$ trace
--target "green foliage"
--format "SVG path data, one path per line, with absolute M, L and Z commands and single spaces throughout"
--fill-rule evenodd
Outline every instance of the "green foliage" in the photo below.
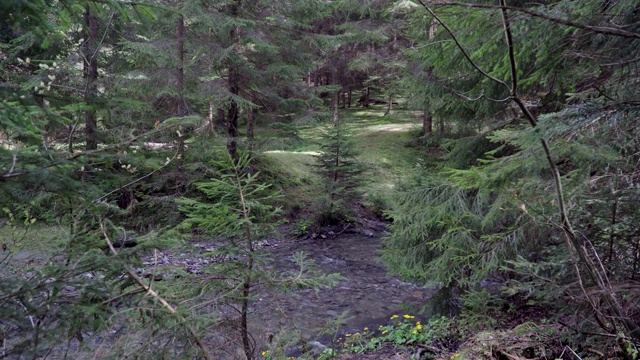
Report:
M 343 351 L 360 353 L 377 350 L 382 344 L 390 343 L 397 347 L 423 345 L 441 346 L 446 348 L 450 344 L 457 341 L 453 322 L 449 318 L 443 317 L 433 317 L 426 324 L 422 324 L 421 321 L 414 321 L 415 317 L 411 315 L 406 314 L 401 316 L 395 314 L 390 318 L 391 324 L 387 325 L 380 325 L 376 331 L 365 328 L 363 333 L 345 334 L 343 346 Z
M 206 231 L 208 235 L 222 237 L 226 242 L 211 253 L 227 260 L 212 265 L 208 272 L 216 275 L 216 280 L 207 283 L 207 288 L 213 288 L 224 295 L 216 299 L 217 306 L 234 306 L 238 303 L 241 307 L 239 327 L 246 356 L 252 359 L 255 345 L 251 343 L 247 320 L 250 303 L 261 284 L 274 286 L 282 290 L 301 288 L 317 288 L 333 286 L 341 277 L 336 274 L 323 274 L 313 269 L 314 261 L 307 259 L 301 252 L 292 257 L 297 269 L 277 274 L 269 268 L 269 253 L 260 247 L 259 241 L 271 235 L 278 223 L 280 208 L 273 205 L 280 197 L 279 193 L 271 189 L 271 185 L 261 183 L 253 169 L 248 155 L 243 154 L 236 164 L 227 153 L 223 161 L 212 162 L 215 177 L 209 181 L 194 184 L 206 197 L 202 200 L 182 197 L 176 201 L 187 218 L 177 227 L 183 231 Z
M 359 186 L 362 181 L 361 175 L 366 169 L 362 163 L 357 160 L 357 152 L 353 141 L 345 131 L 342 123 L 338 122 L 328 129 L 324 136 L 323 141 L 320 145 L 321 154 L 317 156 L 318 163 L 315 171 L 323 178 L 325 195 L 319 201 L 318 222 L 322 225 L 338 223 L 347 219 L 351 213 L 350 205 L 358 200 L 361 196 Z
M 466 288 L 478 282 L 501 267 L 503 259 L 513 258 L 518 251 L 532 251 L 539 247 L 536 234 L 543 230 L 518 208 L 518 199 L 511 194 L 504 192 L 500 194 L 463 186 L 460 180 L 450 177 L 436 177 L 431 174 L 429 179 L 416 187 L 398 194 L 395 199 L 395 207 L 387 214 L 395 220 L 390 227 L 392 231 L 386 240 L 386 246 L 383 252 L 383 258 L 389 266 L 391 270 L 409 279 L 423 283 L 439 283 L 446 287 L 459 286 Z

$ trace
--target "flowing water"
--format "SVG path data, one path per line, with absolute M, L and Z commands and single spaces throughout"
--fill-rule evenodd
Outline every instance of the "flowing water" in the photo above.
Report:
M 299 239 L 287 242 L 279 243 L 277 249 L 272 250 L 275 260 L 274 269 L 288 270 L 296 267 L 291 258 L 295 252 L 303 251 L 308 257 L 315 260 L 317 269 L 327 274 L 338 273 L 345 278 L 335 288 L 316 290 L 311 289 L 299 290 L 291 294 L 271 294 L 258 298 L 254 303 L 253 319 L 259 324 L 258 328 L 267 333 L 276 333 L 282 329 L 297 330 L 307 339 L 322 339 L 326 341 L 332 334 L 319 334 L 318 329 L 347 310 L 350 318 L 338 329 L 338 333 L 361 332 L 364 327 L 375 329 L 381 324 L 387 324 L 391 315 L 409 313 L 416 314 L 418 309 L 422 308 L 433 294 L 433 290 L 415 286 L 388 275 L 379 255 L 379 249 L 381 245 L 380 233 L 370 237 L 358 234 L 342 234 L 331 238 Z

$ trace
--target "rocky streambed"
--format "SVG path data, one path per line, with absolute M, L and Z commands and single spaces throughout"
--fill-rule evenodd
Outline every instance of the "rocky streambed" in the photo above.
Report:
M 299 290 L 291 294 L 265 294 L 253 302 L 253 320 L 262 325 L 257 327 L 268 333 L 277 333 L 283 329 L 299 332 L 306 339 L 314 339 L 326 343 L 333 335 L 332 330 L 339 334 L 360 332 L 366 327 L 373 329 L 388 322 L 391 315 L 401 313 L 415 313 L 423 307 L 433 294 L 433 290 L 404 282 L 388 274 L 380 259 L 381 233 L 377 232 L 368 236 L 356 233 L 344 233 L 340 235 L 290 240 L 278 242 L 272 251 L 275 260 L 273 266 L 277 269 L 288 270 L 295 266 L 291 259 L 294 253 L 302 251 L 316 263 L 316 268 L 325 274 L 338 273 L 345 278 L 334 288 L 317 290 L 311 289 Z M 344 311 L 348 311 L 347 319 L 340 327 L 326 327 L 327 323 L 341 315 Z

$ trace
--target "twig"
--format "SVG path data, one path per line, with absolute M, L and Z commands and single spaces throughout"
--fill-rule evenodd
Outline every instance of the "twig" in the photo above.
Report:
M 136 179 L 135 179 L 128 183 L 105 194 L 102 196 L 92 201 L 94 202 L 98 202 L 110 195 L 121 190 L 126 188 L 150 176 L 169 165 L 173 160 L 177 158 L 178 154 L 178 150 L 172 158 L 163 165 L 160 167 Z
M 598 266 L 589 255 L 586 246 L 591 245 L 589 241 L 581 241 L 577 235 L 568 216 L 560 172 L 553 158 L 549 144 L 545 138 L 541 138 L 540 141 L 553 177 L 558 205 L 558 210 L 561 220 L 561 228 L 569 249 L 573 248 L 591 280 L 600 287 L 604 294 L 604 300 L 619 321 L 622 322 L 633 338 L 640 339 L 640 326 L 630 319 L 625 317 L 614 292 L 609 283 L 607 278 L 600 273 L 602 265 Z M 517 65 L 514 50 L 514 44 L 511 32 L 511 24 L 506 10 L 522 11 L 526 9 L 507 7 L 505 0 L 500 0 L 499 6 L 474 4 L 465 4 L 449 2 L 438 2 L 442 5 L 452 5 L 489 8 L 490 9 L 499 9 L 501 13 L 507 46 L 511 73 L 511 86 L 502 80 L 496 78 L 484 71 L 473 61 L 449 28 L 433 11 L 423 0 L 418 0 L 423 6 L 445 29 L 452 38 L 469 63 L 485 77 L 504 86 L 509 90 L 511 99 L 515 102 L 533 128 L 537 127 L 537 118 L 528 109 L 518 94 L 518 88 Z M 574 263 L 579 282 L 582 282 L 580 270 Z M 595 313 L 599 313 L 599 309 L 590 300 L 591 306 Z M 640 34 L 630 33 L 630 37 L 640 38 Z
M 421 348 L 428 351 L 436 354 L 442 352 L 442 350 L 436 347 L 424 344 L 417 344 L 417 347 Z
M 606 357 L 605 356 L 605 354 L 597 350 L 590 348 L 585 348 L 584 350 L 591 353 L 595 354 L 602 358 Z
M 514 360 L 522 360 L 522 358 L 516 355 L 514 355 L 510 354 L 503 350 L 498 350 L 498 352 L 502 354 L 509 359 Z
M 503 4 L 497 5 L 474 3 L 465 3 L 445 1 L 434 1 L 433 4 L 437 5 L 467 7 L 476 8 L 493 9 L 510 10 L 520 12 L 552 22 L 568 26 L 603 34 L 640 39 L 640 34 L 616 28 L 586 25 L 558 18 L 536 11 L 525 8 L 511 6 L 507 6 Z
M 423 0 L 418 0 L 420 3 L 448 33 L 470 65 L 487 78 L 503 86 L 511 93 L 511 90 L 506 82 L 495 77 L 486 72 L 480 68 L 470 56 L 466 50 L 459 41 L 455 35 L 451 30 L 435 13 Z
M 149 295 L 159 302 L 186 328 L 188 332 L 203 352 L 205 359 L 212 360 L 213 358 L 205 344 L 195 331 L 186 321 L 181 315 L 177 313 L 176 309 L 154 290 L 144 282 L 145 281 L 134 272 L 130 267 L 125 265 L 125 269 L 129 276 Z M 99 221 L 101 231 L 110 250 L 113 255 L 118 255 L 106 231 L 102 217 Z
M 568 350 L 579 360 L 583 360 L 582 359 L 579 355 L 575 353 L 575 351 L 568 346 L 565 346 L 562 353 L 561 353 L 560 357 L 561 359 L 563 354 L 564 356 L 565 351 Z
M 334 235 L 338 236 L 336 235 L 341 235 L 343 233 L 349 228 L 351 224 L 347 224 L 342 231 L 339 232 Z
M 10 174 L 14 172 L 12 171 L 14 171 L 17 159 L 17 157 L 14 153 L 13 155 L 11 168 L 9 170 L 7 174 Z

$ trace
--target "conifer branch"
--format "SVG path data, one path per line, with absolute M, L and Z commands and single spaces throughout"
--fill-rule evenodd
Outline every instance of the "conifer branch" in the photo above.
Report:
M 621 307 L 612 288 L 600 259 L 595 262 L 588 253 L 587 246 L 595 253 L 596 252 L 591 243 L 588 239 L 580 240 L 574 230 L 568 216 L 561 177 L 558 167 L 553 159 L 550 147 L 546 139 L 542 138 L 540 140 L 548 163 L 553 175 L 558 203 L 558 209 L 562 224 L 561 228 L 567 241 L 567 245 L 571 244 L 577 254 L 580 261 L 584 266 L 590 278 L 603 292 L 605 301 L 618 320 L 621 321 L 634 338 L 640 339 L 640 327 L 632 320 L 625 318 Z M 510 24 L 505 0 L 500 0 L 500 6 L 507 45 L 512 78 L 511 97 L 526 117 L 533 128 L 537 127 L 537 118 L 527 108 L 518 94 L 518 81 L 513 39 L 510 28 Z M 584 292 L 595 313 L 600 313 L 596 305 Z M 575 265 L 578 279 L 582 285 L 580 269 Z
M 192 338 L 201 349 L 206 360 L 212 360 L 213 358 L 209 350 L 200 337 L 195 331 L 177 311 L 174 307 L 170 304 L 159 294 L 148 285 L 144 281 L 131 267 L 125 265 L 125 269 L 130 278 L 142 289 L 149 295 L 156 300 L 175 317 L 182 326 L 184 326 Z M 114 255 L 118 255 L 116 250 L 106 231 L 103 219 L 100 217 L 99 222 L 101 231 L 109 248 L 110 252 Z
M 479 67 L 462 45 L 455 35 L 452 31 L 423 0 L 418 0 L 419 2 L 431 15 L 447 32 L 450 36 L 467 61 L 470 65 L 484 76 L 489 79 L 503 86 L 510 92 L 512 91 L 509 86 L 506 82 L 491 75 Z
M 597 26 L 592 26 L 583 24 L 568 20 L 558 18 L 536 11 L 520 7 L 508 6 L 504 4 L 497 5 L 474 3 L 466 3 L 436 0 L 432 2 L 433 5 L 438 6 L 451 6 L 475 8 L 490 9 L 510 10 L 527 14 L 533 17 L 537 17 L 545 20 L 563 25 L 590 31 L 601 34 L 625 37 L 630 38 L 640 39 L 640 34 L 617 28 Z M 424 5 L 423 0 L 418 1 Z

